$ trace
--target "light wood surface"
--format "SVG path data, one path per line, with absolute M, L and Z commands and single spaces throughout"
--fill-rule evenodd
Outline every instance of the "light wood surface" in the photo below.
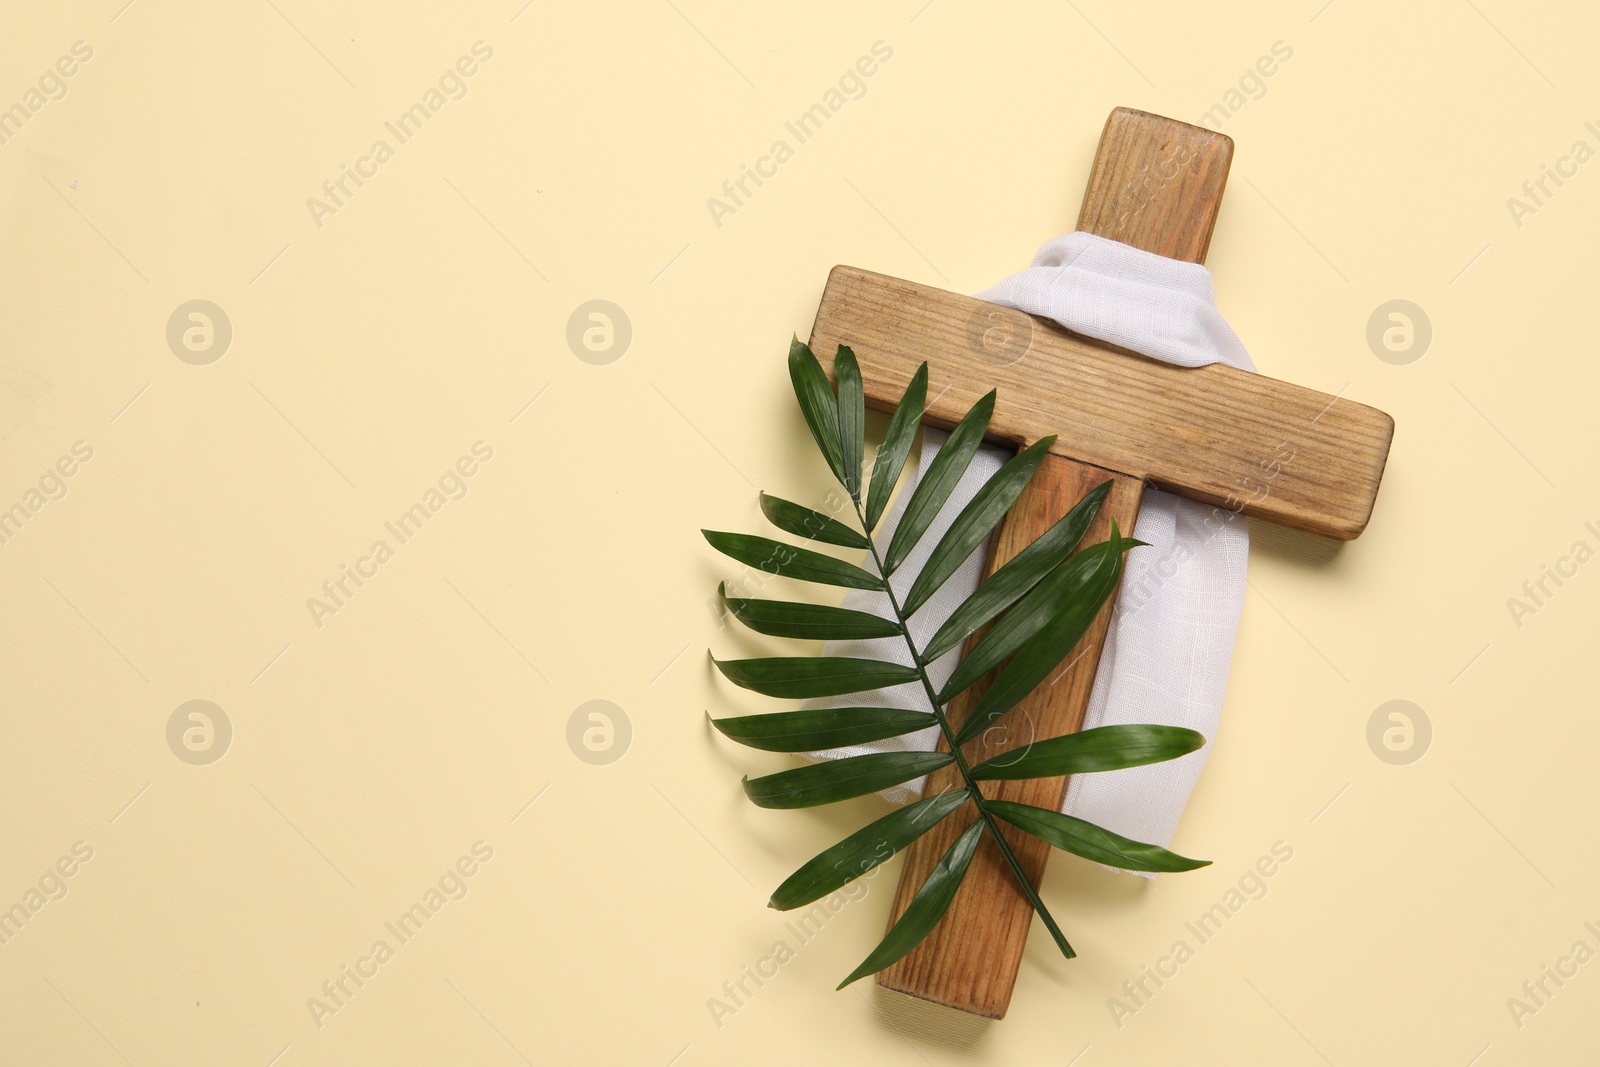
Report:
M 826 367 L 839 344 L 851 345 L 860 362 L 869 405 L 891 411 L 922 361 L 930 363 L 928 422 L 949 428 L 990 388 L 999 389 L 990 438 L 1016 447 L 1054 432 L 1054 454 L 1134 475 L 1168 491 L 1289 527 L 1339 539 L 1358 537 L 1369 520 L 1394 428 L 1389 415 L 1360 403 L 1219 364 L 1192 369 L 1166 364 L 1075 335 L 1047 321 L 956 294 L 842 265 L 831 272 L 812 335 L 812 346 Z M 984 347 L 975 323 L 990 324 L 991 334 L 1008 330 L 1011 340 L 998 351 Z
M 1112 518 L 1131 533 L 1145 482 L 1233 510 L 1329 536 L 1355 538 L 1368 522 L 1392 431 L 1392 419 L 1371 408 L 1220 365 L 1181 369 L 1077 336 L 1041 319 L 974 299 L 842 265 L 831 272 L 810 345 L 827 364 L 839 344 L 850 344 L 860 360 L 869 404 L 891 410 L 922 360 L 930 365 L 928 422 L 949 427 L 989 388 L 999 389 L 990 439 L 1020 446 L 1054 432 L 1059 439 L 992 543 L 986 575 L 1047 529 L 1088 490 L 1110 477 L 1115 485 L 1087 540 L 1104 540 Z M 1084 198 L 1079 228 L 1173 258 L 1202 262 L 1209 244 L 1233 151 L 1229 137 L 1167 119 L 1119 107 L 1107 121 Z M 1033 912 L 993 842 L 985 840 L 945 919 L 919 947 L 877 978 L 887 988 L 978 1015 L 1002 1018 L 1011 999 Z M 1108 606 L 1058 673 L 966 748 L 973 761 L 1081 727 L 1111 614 Z M 975 812 L 968 807 L 909 847 L 891 916 L 891 924 Z M 1066 778 L 985 784 L 985 795 L 1058 809 L 1066 793 Z M 1007 837 L 1034 884 L 1041 883 L 1049 847 L 1018 831 Z M 951 705 L 950 714 L 958 724 L 986 685 L 980 682 Z M 927 795 L 957 783 L 957 772 L 950 767 L 929 777 Z
M 1220 133 L 1132 109 L 1116 107 L 1109 116 L 1097 150 L 1076 228 L 1171 258 L 1198 263 L 1205 260 L 1232 160 L 1233 141 Z

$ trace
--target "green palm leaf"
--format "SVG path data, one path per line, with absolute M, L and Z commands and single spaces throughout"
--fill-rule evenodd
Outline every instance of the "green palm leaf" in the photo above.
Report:
M 1021 451 L 998 470 L 963 509 L 942 538 L 918 574 L 902 605 L 906 616 L 913 615 L 944 583 L 983 542 L 1000 522 L 1027 484 L 1055 440 L 1055 436 L 1048 436 Z
M 868 639 L 898 636 L 901 632 L 899 624 L 870 613 L 824 605 L 761 599 L 728 598 L 725 593 L 725 585 L 719 585 L 718 592 L 729 612 L 747 627 L 762 634 L 806 640 L 837 640 Z
M 760 493 L 760 505 L 765 517 L 781 530 L 802 538 L 850 548 L 867 549 L 871 544 L 864 535 L 822 513 L 765 493 Z
M 795 337 L 791 341 L 788 363 L 791 380 L 802 414 L 813 437 L 835 477 L 844 484 L 845 477 L 839 441 L 838 415 L 835 395 L 819 362 L 809 348 Z
M 759 536 L 703 530 L 704 538 L 717 550 L 746 565 L 766 572 L 816 583 L 855 588 L 882 590 L 885 586 L 881 579 L 867 571 L 828 555 Z
M 1188 859 L 1155 845 L 1131 840 L 1094 824 L 1050 809 L 1000 800 L 988 800 L 985 807 L 998 817 L 1056 847 L 1093 861 L 1124 870 L 1152 872 L 1182 872 L 1206 866 L 1212 861 Z
M 877 820 L 814 857 L 783 882 L 773 893 L 768 906 L 778 910 L 792 910 L 824 897 L 885 862 L 911 842 L 930 829 L 967 801 L 968 795 L 964 787 L 946 791 L 900 808 Z
M 983 543 L 1029 483 L 1052 443 L 1047 438 L 1022 451 L 992 476 L 941 537 L 903 601 L 888 597 L 893 617 L 819 604 L 721 597 L 729 612 L 757 633 L 802 640 L 902 638 L 913 666 L 850 656 L 752 658 L 712 662 L 735 685 L 776 698 L 828 697 L 918 682 L 934 702 L 933 712 L 876 706 L 806 709 L 710 720 L 730 740 L 767 751 L 815 751 L 865 744 L 937 726 L 947 747 L 941 752 L 876 751 L 744 780 L 750 801 L 768 809 L 808 807 L 866 795 L 952 765 L 961 779 L 953 788 L 891 812 L 812 858 L 778 887 L 769 904 L 782 910 L 811 904 L 880 865 L 970 800 L 979 814 L 947 850 L 873 953 L 840 986 L 903 959 L 944 918 L 982 838 L 987 834 L 1064 958 L 1076 956 L 1000 826 L 1002 821 L 1085 858 L 1124 869 L 1179 872 L 1205 864 L 1045 808 L 984 799 L 981 781 L 1051 777 L 1136 766 L 1176 758 L 1205 744 L 1194 731 L 1154 725 L 1114 726 L 1039 741 L 971 767 L 951 753 L 1039 686 L 1080 642 L 1118 585 L 1126 551 L 1142 543 L 1122 536 L 1113 521 L 1109 541 L 1077 550 L 1113 485 L 1105 481 L 980 585 L 919 650 L 907 622 Z M 762 511 L 778 528 L 801 539 L 869 552 L 872 570 L 808 549 L 761 537 L 703 531 L 716 550 L 765 573 L 851 588 L 888 591 L 888 578 L 911 556 L 971 464 L 989 426 L 997 395 L 987 393 L 961 419 L 906 501 L 903 515 L 884 552 L 872 539 L 910 454 L 927 403 L 928 366 L 918 367 L 890 421 L 867 484 L 863 485 L 865 399 L 861 367 L 849 347 L 840 346 L 834 361 L 834 387 L 809 349 L 794 338 L 788 368 L 805 421 L 828 466 L 849 494 L 858 527 L 781 498 L 761 494 Z M 941 694 L 935 694 L 926 666 L 986 628 Z M 950 726 L 943 704 L 984 677 L 993 677 L 959 731 Z
M 834 361 L 834 372 L 837 385 L 837 418 L 845 489 L 853 501 L 860 503 L 865 418 L 863 385 L 858 364 L 850 347 L 840 345 Z
M 894 486 L 898 480 L 921 422 L 924 410 L 928 378 L 927 364 L 923 363 L 917 370 L 893 415 L 875 459 L 866 504 L 864 524 L 869 533 L 875 529 L 887 505 Z
M 841 989 L 864 976 L 880 971 L 902 958 L 926 937 L 944 916 L 971 862 L 984 828 L 983 821 L 976 821 L 957 838 L 927 877 L 902 914 L 876 948 L 837 988 Z
M 980 585 L 946 621 L 929 642 L 923 653 L 926 661 L 931 662 L 952 649 L 1016 601 L 1071 554 L 1078 545 L 1108 494 L 1112 484 L 1108 479 L 1091 491 L 1048 530 L 1024 548 Z
M 982 732 L 993 721 L 1020 701 L 1053 671 L 1077 644 L 1115 588 L 1122 569 L 1123 553 L 1114 521 L 1111 540 L 1103 551 L 1108 556 L 1095 571 L 1093 582 L 1085 585 L 1081 594 L 1073 598 L 1018 650 L 979 699 L 958 733 L 958 740 L 963 743 Z
M 885 563 L 886 574 L 892 573 L 914 548 L 948 498 L 981 443 L 994 409 L 996 393 L 991 390 L 973 407 L 952 432 L 931 463 L 912 495 L 891 540 Z
M 1096 596 L 1105 584 L 1105 571 L 1115 566 L 1114 551 L 1122 547 L 1106 542 L 1084 549 L 1056 568 L 1025 597 L 988 630 L 964 656 L 940 694 L 941 700 L 947 700 L 973 684 L 1012 654 L 1065 610 L 1075 610 L 1078 616 L 1092 620 L 1104 601 Z
M 873 793 L 921 776 L 950 763 L 953 757 L 947 752 L 890 752 L 853 756 L 819 763 L 753 779 L 746 778 L 743 783 L 746 794 L 757 806 L 768 808 L 793 808 L 817 806 Z
M 712 724 L 727 737 L 746 746 L 768 751 L 804 752 L 853 746 L 921 730 L 936 724 L 934 716 L 925 712 L 876 707 L 846 707 L 804 710 L 712 719 Z
M 773 697 L 805 699 L 867 691 L 919 680 L 920 675 L 914 668 L 876 660 L 851 657 L 771 657 L 718 661 L 713 656 L 713 661 L 724 676 L 740 687 Z
M 1123 769 L 1178 758 L 1205 745 L 1205 738 L 1196 731 L 1180 727 L 1145 724 L 1104 726 L 1076 733 L 1034 741 L 1025 748 L 1003 753 L 970 769 L 973 780 L 1009 780 L 1038 778 Z

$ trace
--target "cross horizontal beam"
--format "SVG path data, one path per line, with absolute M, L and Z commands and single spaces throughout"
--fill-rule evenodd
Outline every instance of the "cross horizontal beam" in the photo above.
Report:
M 1144 480 L 1159 488 L 1270 522 L 1346 541 L 1360 535 L 1370 518 L 1393 432 L 1393 419 L 1378 409 L 1220 364 L 1191 368 L 1174 366 L 1071 333 L 1046 320 L 961 295 L 844 265 L 832 269 L 817 315 L 811 346 L 826 367 L 841 343 L 858 352 L 868 405 L 892 411 L 921 362 L 930 363 L 928 423 L 952 427 L 985 392 L 999 390 L 989 437 L 1016 447 L 1055 433 L 1054 453 Z M 996 329 L 1008 331 L 1014 343 L 995 347 L 982 336 Z

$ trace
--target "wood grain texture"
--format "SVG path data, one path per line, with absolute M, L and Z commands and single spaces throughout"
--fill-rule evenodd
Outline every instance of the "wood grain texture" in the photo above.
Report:
M 1077 225 L 1079 229 L 1175 259 L 1199 263 L 1205 260 L 1233 156 L 1233 141 L 1221 133 L 1132 109 L 1116 108 L 1109 116 L 1095 157 Z
M 991 387 L 999 390 L 989 438 L 1017 447 L 1052 433 L 1059 435 L 1053 453 L 1138 477 L 1171 492 L 1285 526 L 1339 539 L 1356 538 L 1370 519 L 1394 427 L 1389 415 L 1365 405 L 1219 364 L 1191 369 L 1170 365 L 1073 334 L 1048 321 L 946 291 L 841 265 L 831 272 L 810 340 L 825 367 L 839 344 L 852 346 L 860 361 L 869 405 L 891 411 L 921 362 L 930 363 L 928 422 L 949 428 Z

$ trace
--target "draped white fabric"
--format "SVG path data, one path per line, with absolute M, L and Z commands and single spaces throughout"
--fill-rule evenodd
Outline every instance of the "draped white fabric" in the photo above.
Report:
M 1217 728 L 1244 594 L 1248 544 L 1246 521 L 1232 512 L 1146 489 L 1134 535 L 1151 546 L 1131 550 L 1084 726 L 1153 723 L 1190 727 L 1213 739 Z M 1220 361 L 1254 371 L 1247 352 L 1215 307 L 1210 273 L 1203 265 L 1180 262 L 1078 231 L 1043 245 L 1030 267 L 1005 279 L 979 297 L 1058 322 L 1070 330 L 1170 363 L 1192 367 Z M 1134 839 L 1168 845 L 1209 752 L 1211 745 L 1175 761 L 1074 777 L 1062 810 Z M 904 594 L 946 528 L 1010 453 L 985 445 L 914 552 L 891 580 L 897 594 Z M 980 549 L 912 619 L 913 640 L 923 644 L 979 583 L 985 552 Z M 872 703 L 925 709 L 929 705 L 919 684 L 812 703 L 816 706 Z M 824 654 L 866 656 L 909 664 L 910 656 L 899 638 L 829 643 Z M 931 749 L 937 738 L 936 728 L 866 746 L 817 754 L 830 757 L 896 749 Z M 845 606 L 888 614 L 887 598 L 881 593 L 851 591 Z M 916 481 L 908 482 L 877 535 L 884 549 Z M 915 478 L 920 478 L 946 435 L 927 428 Z M 960 652 L 955 650 L 929 668 L 938 685 L 952 672 Z M 920 780 L 887 792 L 893 800 L 911 799 L 921 790 Z M 1063 419 L 1070 418 L 1071 397 L 1063 401 Z

